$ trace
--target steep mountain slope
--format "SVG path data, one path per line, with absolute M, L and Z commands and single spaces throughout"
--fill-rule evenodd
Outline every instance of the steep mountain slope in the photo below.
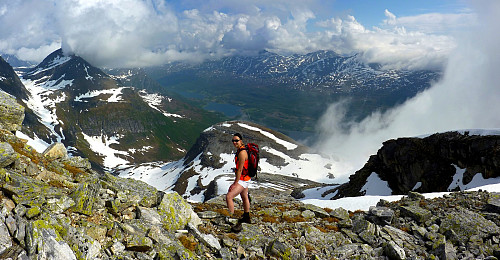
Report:
M 169 90 L 205 103 L 209 102 L 223 104 L 230 104 L 241 108 L 241 118 L 267 126 L 290 135 L 295 131 L 312 132 L 314 125 L 330 104 L 345 99 L 350 100 L 346 116 L 348 120 L 359 120 L 376 110 L 384 110 L 402 102 L 430 86 L 431 82 L 438 80 L 442 74 L 438 71 L 387 70 L 376 64 L 364 64 L 357 55 L 341 56 L 331 51 L 320 51 L 304 55 L 284 56 L 264 51 L 255 56 L 234 56 L 198 64 L 172 63 L 160 67 L 148 68 L 145 71 Z
M 72 148 L 74 153 L 86 155 L 94 164 L 110 170 L 116 167 L 124 167 L 144 162 L 173 160 L 181 158 L 194 141 L 199 132 L 218 119 L 213 115 L 192 113 L 198 117 L 205 116 L 202 120 L 183 114 L 172 113 L 163 109 L 172 99 L 144 91 L 140 93 L 133 88 L 125 86 L 109 76 L 101 70 L 91 65 L 80 57 L 73 55 L 65 55 L 60 49 L 51 54 L 37 66 L 22 75 L 22 80 L 30 94 L 25 102 L 49 131 L 43 136 L 38 131 L 29 137 L 37 136 L 47 142 L 60 141 Z
M 24 123 L 22 126 L 22 132 L 28 133 L 33 137 L 35 132 L 39 135 L 44 136 L 49 134 L 47 129 L 44 125 L 39 122 L 38 118 L 33 111 L 29 108 L 25 102 L 25 100 L 28 100 L 30 93 L 25 87 L 16 73 L 10 64 L 5 61 L 1 56 L 0 59 L 0 89 L 13 96 L 16 97 L 18 103 L 25 107 L 25 112 Z
M 235 149 L 230 141 L 234 133 L 242 133 L 245 142 L 254 142 L 260 146 L 260 161 L 258 178 L 253 181 L 251 185 L 252 193 L 264 193 L 268 190 L 281 191 L 291 191 L 296 188 L 306 185 L 313 186 L 319 186 L 323 183 L 331 183 L 335 181 L 331 168 L 331 160 L 318 154 L 313 153 L 310 149 L 279 133 L 272 130 L 252 123 L 239 121 L 232 121 L 217 124 L 203 131 L 196 142 L 183 159 L 167 165 L 159 166 L 150 165 L 124 171 L 119 176 L 124 177 L 129 177 L 142 180 L 160 190 L 166 191 L 170 190 L 175 191 L 185 198 L 195 201 L 205 201 L 218 195 L 226 193 L 229 186 L 234 179 L 234 163 Z

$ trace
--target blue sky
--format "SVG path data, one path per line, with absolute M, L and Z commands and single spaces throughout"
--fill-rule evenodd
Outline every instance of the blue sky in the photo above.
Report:
M 398 16 L 413 16 L 430 13 L 439 13 L 443 14 L 450 13 L 459 13 L 464 11 L 464 9 L 468 9 L 468 7 L 464 1 L 448 0 L 420 0 L 416 1 L 404 0 L 381 0 L 377 1 L 371 0 L 338 0 L 336 1 L 332 1 L 330 8 L 337 11 L 340 16 L 343 12 L 347 12 L 355 17 L 361 23 L 368 27 L 377 26 L 385 19 L 384 11 L 387 9 Z
M 336 1 L 318 0 L 190 0 L 176 1 L 154 0 L 120 0 L 110 1 L 88 0 L 0 0 L 0 53 L 13 54 L 24 60 L 39 61 L 54 50 L 62 47 L 65 52 L 80 55 L 96 66 L 117 67 L 128 67 L 157 65 L 172 61 L 184 61 L 195 62 L 227 56 L 253 54 L 263 49 L 283 55 L 302 54 L 319 50 L 332 50 L 342 55 L 357 53 L 367 62 L 377 62 L 388 68 L 441 68 L 446 61 L 447 54 L 455 47 L 454 34 L 463 31 L 476 20 L 475 12 L 463 1 L 457 0 L 429 1 L 398 1 L 340 0 Z

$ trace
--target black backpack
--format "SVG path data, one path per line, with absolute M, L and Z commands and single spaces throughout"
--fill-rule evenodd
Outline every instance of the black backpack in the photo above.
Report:
M 246 150 L 248 155 L 248 176 L 253 178 L 253 177 L 257 176 L 258 165 L 259 161 L 259 148 L 257 144 L 253 143 L 247 143 L 244 148 L 240 149 L 242 150 Z M 239 152 L 240 150 L 238 150 L 238 154 Z

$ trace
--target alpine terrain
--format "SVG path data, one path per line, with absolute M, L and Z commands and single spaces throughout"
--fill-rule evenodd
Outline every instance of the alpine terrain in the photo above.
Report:
M 219 120 L 218 116 L 169 97 L 130 86 L 126 86 L 76 55 L 65 55 L 61 49 L 51 54 L 35 67 L 20 73 L 20 80 L 4 60 L 1 67 L 4 79 L 0 83 L 0 88 L 16 97 L 26 107 L 28 119 L 22 133 L 31 139 L 45 143 L 45 147 L 52 142 L 62 142 L 70 148 L 70 152 L 88 157 L 94 165 L 108 170 L 153 161 L 167 161 L 181 158 L 194 142 L 199 132 Z
M 303 203 L 292 198 L 289 190 L 270 190 L 260 193 L 252 193 L 251 223 L 243 223 L 241 231 L 234 234 L 231 229 L 241 215 L 241 204 L 233 217 L 228 214 L 223 196 L 217 196 L 203 203 L 189 203 L 175 192 L 165 193 L 141 181 L 96 172 L 86 157 L 68 156 L 66 147 L 58 143 L 39 153 L 12 132 L 20 131 L 24 116 L 24 109 L 13 96 L 0 89 L 0 258 L 5 259 L 378 259 L 497 259 L 500 255 L 500 194 L 481 191 L 451 193 L 441 198 L 427 199 L 419 193 L 411 192 L 399 201 L 391 202 L 381 200 L 367 211 L 349 211 L 341 207 L 325 208 Z M 271 155 L 281 153 L 271 147 L 277 144 L 297 155 L 302 153 L 302 148 L 282 136 L 270 135 L 242 122 L 230 122 L 207 129 L 205 137 L 215 136 L 225 140 L 229 135 L 228 129 L 261 132 L 266 138 L 260 139 Z M 188 158 L 197 157 L 208 165 L 217 163 L 217 157 L 194 149 Z M 217 142 L 212 148 L 205 138 L 200 138 L 197 143 L 211 151 L 224 150 Z M 499 171 L 487 163 L 485 170 Z M 281 161 L 284 156 L 280 155 L 271 160 Z M 481 144 L 488 146 L 487 142 L 475 142 L 474 146 Z M 470 160 L 464 160 L 459 165 L 465 165 Z

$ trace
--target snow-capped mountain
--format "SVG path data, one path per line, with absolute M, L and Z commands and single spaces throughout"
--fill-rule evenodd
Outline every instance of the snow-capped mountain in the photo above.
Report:
M 33 118 L 42 125 L 44 129 L 29 124 L 26 131 L 18 134 L 27 139 L 31 139 L 34 147 L 42 150 L 49 144 L 56 141 L 63 142 L 74 153 L 89 158 L 96 167 L 113 170 L 145 162 L 175 160 L 181 158 L 194 142 L 198 133 L 213 123 L 215 117 L 194 107 L 190 110 L 189 105 L 165 96 L 126 86 L 90 64 L 80 57 L 73 55 L 65 55 L 61 49 L 51 54 L 37 66 L 21 74 L 21 80 L 28 94 L 22 97 L 22 101 L 31 112 Z M 174 109 L 180 106 L 184 109 Z M 205 116 L 205 121 L 199 120 Z
M 303 55 L 296 54 L 290 56 L 286 56 L 264 51 L 255 56 L 233 56 L 213 61 L 209 61 L 199 64 L 193 65 L 177 63 L 170 64 L 163 67 L 165 73 L 169 74 L 193 70 L 197 74 L 212 77 L 226 77 L 230 75 L 240 79 L 251 80 L 266 85 L 277 85 L 300 89 L 326 91 L 336 93 L 346 93 L 371 90 L 382 90 L 387 89 L 391 91 L 402 89 L 410 89 L 414 91 L 419 91 L 428 87 L 430 82 L 439 78 L 441 74 L 439 71 L 423 70 L 407 70 L 385 69 L 377 64 L 366 64 L 360 59 L 358 54 L 347 56 L 341 56 L 332 51 L 319 51 Z
M 217 124 L 203 131 L 193 147 L 189 151 L 183 159 L 169 164 L 159 165 L 146 165 L 121 172 L 120 176 L 142 180 L 160 190 L 169 191 L 175 191 L 185 198 L 195 201 L 205 201 L 218 195 L 227 193 L 227 189 L 234 179 L 234 166 L 235 149 L 230 141 L 234 133 L 241 133 L 245 142 L 254 142 L 260 146 L 260 158 L 258 178 L 253 180 L 250 187 L 253 191 L 258 190 L 262 192 L 271 191 L 288 191 L 305 186 L 320 186 L 325 183 L 335 183 L 335 178 L 331 166 L 331 159 L 312 152 L 309 148 L 302 145 L 282 134 L 258 125 L 241 121 L 230 121 Z

